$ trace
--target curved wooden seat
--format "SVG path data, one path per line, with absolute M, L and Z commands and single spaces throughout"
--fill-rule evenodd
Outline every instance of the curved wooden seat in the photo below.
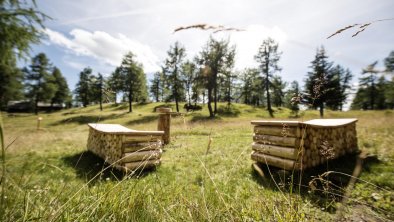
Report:
M 353 153 L 358 151 L 356 127 L 357 119 L 315 119 L 303 122 L 297 121 L 252 121 L 251 124 L 254 125 L 254 132 L 251 158 L 255 161 L 281 168 L 288 170 L 296 169 L 297 170 L 308 168 L 324 163 L 329 159 L 333 159 L 349 153 Z
M 118 124 L 103 124 L 89 123 L 89 134 L 87 146 L 87 149 L 104 159 L 106 162 L 117 168 L 125 171 L 130 170 L 144 169 L 154 167 L 160 164 L 162 141 L 162 136 L 164 135 L 164 131 L 141 131 L 130 129 Z

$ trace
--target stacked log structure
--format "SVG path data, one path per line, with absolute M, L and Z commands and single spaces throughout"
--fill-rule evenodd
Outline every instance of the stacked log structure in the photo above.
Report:
M 117 124 L 88 124 L 89 128 L 89 135 L 87 145 L 87 149 L 103 159 L 109 164 L 121 170 L 127 171 L 140 170 L 154 167 L 160 164 L 162 152 L 162 137 L 164 133 L 163 131 L 140 131 L 129 129 Z
M 319 119 L 304 122 L 294 121 L 254 121 L 250 122 L 254 125 L 254 132 L 251 158 L 258 162 L 287 170 L 299 170 L 309 168 L 324 163 L 330 159 L 334 159 L 346 154 L 357 152 L 358 149 L 357 144 L 356 124 L 357 119 Z

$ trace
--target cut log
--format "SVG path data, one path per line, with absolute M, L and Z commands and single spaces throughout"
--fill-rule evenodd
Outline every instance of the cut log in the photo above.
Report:
M 254 142 L 262 144 L 275 145 L 289 147 L 294 147 L 298 148 L 300 144 L 299 141 L 301 141 L 297 138 L 291 137 L 285 137 L 266 135 L 257 135 L 255 134 L 253 138 Z
M 290 127 L 272 126 L 255 126 L 254 129 L 254 133 L 257 134 L 272 135 L 276 136 L 289 137 L 300 137 L 300 128 L 298 127 Z
M 150 150 L 160 149 L 162 145 L 161 146 L 161 141 L 157 141 L 159 142 L 132 142 L 124 143 L 122 144 L 122 148 L 124 153 L 127 152 L 143 151 Z
M 141 170 L 154 167 L 159 165 L 160 164 L 160 160 L 158 159 L 154 160 L 150 160 L 146 161 L 134 162 L 125 163 L 124 166 L 126 169 L 131 170 Z
M 162 151 L 160 148 L 159 150 L 145 151 L 128 153 L 124 153 L 122 158 L 122 162 L 125 163 L 132 162 L 149 160 L 158 159 L 161 157 Z
M 295 162 L 294 160 L 286 159 L 278 157 L 267 155 L 254 151 L 251 155 L 252 160 L 254 160 L 261 163 L 270 165 L 287 170 L 299 169 L 300 167 L 299 163 Z
M 164 133 L 162 137 L 163 143 L 165 145 L 170 143 L 170 133 L 171 115 L 171 108 L 158 108 L 157 107 L 156 112 L 161 113 L 159 114 L 158 129 L 160 131 L 164 131 Z
M 264 126 L 281 126 L 285 125 L 290 127 L 291 126 L 300 126 L 301 124 L 301 122 L 297 121 L 268 121 L 262 120 L 264 121 L 255 120 L 257 121 L 251 121 L 252 126 L 253 125 Z
M 125 136 L 123 141 L 125 142 L 123 143 L 134 142 L 156 142 L 161 140 L 161 136 Z
M 297 159 L 298 151 L 297 149 L 293 148 L 276 146 L 274 145 L 270 145 L 255 143 L 252 144 L 252 149 L 260 153 L 267 154 L 273 156 L 282 157 L 284 158 L 296 160 Z
M 263 171 L 257 163 L 253 163 L 252 166 L 252 167 L 258 174 L 261 178 L 265 178 L 265 175 Z

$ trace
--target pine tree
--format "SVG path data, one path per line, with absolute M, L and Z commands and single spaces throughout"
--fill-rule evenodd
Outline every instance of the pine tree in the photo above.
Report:
M 29 70 L 28 68 L 24 68 L 27 90 L 27 97 L 33 101 L 35 114 L 38 114 L 38 102 L 47 102 L 51 100 L 54 96 L 57 89 L 57 85 L 55 84 L 55 80 L 51 73 L 52 68 L 50 64 L 48 59 L 44 53 L 40 53 L 32 59 L 32 62 Z
M 233 65 L 233 58 L 235 55 L 235 46 L 229 46 L 229 41 L 217 41 L 211 37 L 208 41 L 207 45 L 205 46 L 196 60 L 201 67 L 200 80 L 207 90 L 208 103 L 208 108 L 210 117 L 214 117 L 217 112 L 218 91 L 219 87 L 218 82 L 218 77 L 219 73 L 223 73 L 230 69 Z M 212 109 L 211 102 L 214 102 L 214 109 Z
M 376 92 L 375 97 L 376 105 L 375 109 L 382 110 L 387 108 L 386 93 L 387 87 L 388 89 L 388 82 L 385 78 L 384 76 L 380 76 L 377 81 L 376 86 Z
M 264 77 L 264 87 L 266 92 L 267 106 L 267 110 L 268 110 L 271 117 L 273 117 L 273 111 L 271 105 L 271 98 L 270 94 L 271 82 L 270 82 L 272 77 L 274 73 L 275 73 L 282 70 L 281 69 L 278 65 L 279 60 L 282 53 L 278 51 L 278 44 L 271 38 L 267 38 L 269 39 L 264 40 L 258 51 L 257 56 L 256 54 L 255 59 L 259 64 L 261 73 Z
M 77 96 L 77 100 L 81 102 L 84 107 L 85 107 L 90 104 L 91 100 L 91 90 L 92 86 L 91 85 L 92 74 L 92 70 L 89 66 L 82 71 L 80 73 L 79 81 L 76 86 L 75 92 Z
M 162 73 L 160 72 L 156 72 L 153 77 L 154 78 L 150 80 L 151 83 L 150 88 L 150 92 L 152 96 L 156 102 L 160 102 L 160 98 L 162 90 Z
M 272 79 L 273 104 L 277 107 L 281 107 L 282 106 L 284 102 L 283 101 L 285 94 L 285 92 L 284 91 L 287 85 L 288 84 L 284 81 L 283 81 L 281 77 L 277 75 L 274 75 Z
M 59 69 L 56 67 L 54 67 L 52 73 L 53 78 L 54 80 L 54 84 L 56 84 L 57 88 L 54 96 L 51 100 L 51 106 L 53 106 L 53 104 L 66 104 L 68 107 L 71 102 L 71 100 L 70 91 L 66 80 Z
M 386 89 L 385 92 L 385 96 L 386 100 L 387 108 L 394 109 L 394 51 L 391 51 L 389 55 L 384 59 L 384 63 L 386 68 L 385 71 L 391 73 L 391 78 L 387 83 Z
M 98 75 L 94 83 L 96 94 L 95 92 L 98 101 L 99 103 L 100 111 L 104 110 L 103 109 L 103 106 L 102 106 L 104 98 L 105 80 L 102 74 L 100 73 L 98 73 Z
M 290 85 L 290 89 L 288 90 L 287 91 L 285 95 L 285 101 L 286 107 L 290 109 L 291 110 L 291 114 L 296 117 L 298 116 L 298 113 L 300 109 L 299 107 L 300 101 L 300 97 L 301 91 L 299 85 L 300 84 L 296 81 L 293 81 Z
M 165 73 L 168 85 L 171 90 L 170 98 L 174 100 L 176 104 L 176 109 L 179 113 L 179 102 L 184 100 L 185 93 L 183 76 L 181 74 L 181 67 L 184 59 L 186 55 L 185 48 L 181 46 L 179 42 L 175 42 L 175 44 L 170 47 L 169 51 L 167 51 L 167 58 L 165 61 L 164 73 Z
M 0 110 L 5 108 L 9 100 L 18 100 L 23 98 L 23 72 L 17 68 L 17 58 L 26 58 L 30 49 L 30 45 L 39 43 L 42 36 L 43 23 L 48 17 L 37 9 L 35 4 L 28 4 L 24 1 L 16 0 L 7 0 L 3 1 L 0 1 L 0 78 Z
M 0 63 L 0 110 L 2 110 L 6 108 L 8 102 L 12 100 L 19 100 L 23 98 L 23 74 L 20 69 L 16 68 L 16 60 L 14 60 L 6 62 L 6 64 Z
M 259 70 L 257 69 L 248 68 L 243 71 L 241 75 L 240 82 L 241 80 L 241 98 L 243 102 L 243 103 L 252 105 L 256 106 L 263 105 L 264 97 L 262 93 L 260 93 L 264 91 L 263 84 L 263 78 L 259 76 Z
M 387 85 L 385 89 L 385 91 L 386 105 L 388 109 L 394 109 L 394 75 L 390 81 L 387 81 Z
M 117 95 L 122 91 L 124 82 L 121 75 L 119 66 L 118 68 L 117 66 L 114 71 L 115 72 L 112 72 L 108 79 L 108 87 L 111 92 L 114 96 L 113 97 L 115 105 L 117 102 Z
M 328 62 L 328 57 L 324 48 L 322 47 L 316 51 L 315 59 L 311 63 L 313 64 L 309 67 L 312 69 L 308 74 L 307 78 L 305 82 L 305 91 L 306 99 L 308 104 L 315 108 L 319 108 L 320 113 L 320 117 L 323 118 L 324 116 L 324 107 L 326 102 L 328 98 L 329 86 L 329 76 L 332 65 L 332 63 Z
M 146 102 L 147 100 L 148 92 L 147 94 L 146 77 L 142 65 L 135 60 L 135 56 L 131 51 L 125 55 L 119 68 L 120 76 L 124 83 L 122 89 L 127 96 L 129 104 L 129 112 L 132 112 L 132 101 L 139 102 Z
M 193 92 L 193 90 L 197 88 L 195 86 L 197 83 L 197 69 L 196 64 L 190 61 L 186 61 L 182 66 L 182 70 L 181 73 L 183 77 L 185 86 L 186 93 L 187 95 L 188 105 L 191 106 L 192 96 L 197 92 Z
M 394 72 L 394 51 L 391 51 L 389 55 L 384 60 L 385 65 L 387 73 L 388 72 Z
M 376 85 L 377 76 L 379 72 L 375 67 L 376 66 L 378 62 L 377 61 L 369 65 L 364 69 L 362 71 L 362 75 L 365 77 L 360 78 L 360 81 L 359 86 L 365 89 L 368 95 L 369 106 L 368 109 L 374 110 L 376 107 L 376 102 L 375 97 L 377 92 Z

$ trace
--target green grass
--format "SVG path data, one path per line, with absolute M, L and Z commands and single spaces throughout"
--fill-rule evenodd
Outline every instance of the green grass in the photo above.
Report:
M 218 105 L 222 113 L 212 120 L 207 118 L 208 112 L 205 106 L 203 110 L 172 118 L 172 143 L 165 147 L 161 165 L 157 170 L 125 176 L 104 164 L 102 160 L 86 151 L 88 129 L 86 122 L 118 123 L 137 130 L 152 130 L 157 128 L 157 114 L 153 112 L 154 108 L 162 104 L 153 103 L 133 106 L 134 113 L 127 113 L 127 105 L 104 105 L 104 111 L 100 112 L 97 106 L 71 109 L 49 114 L 39 114 L 43 118 L 42 130 L 36 131 L 37 116 L 29 114 L 3 114 L 6 148 L 6 183 L 1 186 L 6 198 L 0 210 L 0 216 L 2 221 L 26 221 L 30 220 L 49 221 L 57 220 L 72 221 L 251 221 L 303 221 L 334 220 L 339 203 L 321 192 L 309 192 L 307 185 L 312 176 L 317 176 L 328 169 L 323 167 L 323 171 L 306 173 L 302 178 L 302 188 L 299 192 L 297 184 L 290 186 L 287 181 L 280 182 L 281 176 L 272 170 L 275 181 L 271 180 L 269 175 L 263 180 L 256 175 L 251 168 L 252 162 L 250 158 L 252 135 L 251 119 L 269 119 L 269 114 L 263 109 L 235 103 L 229 111 L 224 104 Z M 326 111 L 326 118 L 354 117 L 358 118 L 357 128 L 360 148 L 377 155 L 377 159 L 366 160 L 360 179 L 366 181 L 358 181 L 347 205 L 345 218 L 369 218 L 374 221 L 383 218 L 394 220 L 394 176 L 393 171 L 394 111 L 362 111 L 340 112 Z M 346 167 L 343 160 L 328 163 L 333 169 L 352 174 L 352 167 Z M 288 120 L 290 113 L 288 109 L 275 109 L 275 118 Z M 300 120 L 318 118 L 318 111 L 301 112 Z M 210 134 L 213 139 L 209 153 L 205 155 Z M 288 192 L 291 186 L 294 193 Z

